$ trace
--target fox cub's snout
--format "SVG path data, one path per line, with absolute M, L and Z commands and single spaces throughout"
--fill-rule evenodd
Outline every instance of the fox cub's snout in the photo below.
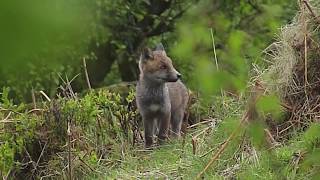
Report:
M 164 141 L 168 136 L 170 128 L 170 135 L 178 137 L 180 136 L 181 127 L 188 101 L 188 93 L 187 89 L 179 79 L 181 78 L 181 74 L 173 67 L 171 59 L 167 56 L 163 47 L 160 43 L 153 52 L 148 48 L 142 52 L 139 63 L 140 77 L 136 89 L 136 97 L 138 109 L 143 119 L 144 127 L 145 146 L 148 147 L 153 144 L 153 136 L 156 135 L 160 143 Z
M 152 50 L 148 48 L 144 50 L 140 58 L 139 67 L 140 69 L 140 73 L 151 80 L 155 81 L 156 82 L 176 82 L 180 77 L 181 79 L 181 74 L 174 68 L 172 64 L 172 60 L 166 55 L 166 53 L 163 48 L 162 45 L 158 45 L 158 47 L 153 52 Z

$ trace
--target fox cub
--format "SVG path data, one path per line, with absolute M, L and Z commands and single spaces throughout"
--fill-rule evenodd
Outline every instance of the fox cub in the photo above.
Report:
M 153 51 L 148 48 L 144 50 L 140 58 L 139 64 L 140 74 L 136 89 L 136 94 L 138 110 L 142 116 L 144 127 L 145 147 L 148 148 L 153 144 L 153 136 L 157 135 L 160 144 L 167 138 L 169 133 L 175 137 L 179 137 L 184 116 L 186 110 L 189 97 L 187 88 L 185 86 L 180 80 L 181 74 L 173 67 L 171 59 L 167 55 L 161 43 Z

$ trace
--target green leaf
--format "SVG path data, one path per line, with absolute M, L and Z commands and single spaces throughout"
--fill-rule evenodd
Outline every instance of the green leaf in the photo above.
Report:
M 273 118 L 279 119 L 280 116 L 283 111 L 283 109 L 280 103 L 280 102 L 279 98 L 275 95 L 270 95 L 266 96 L 262 96 L 260 99 L 259 97 L 257 104 L 257 108 L 260 113 L 267 114 L 271 114 Z

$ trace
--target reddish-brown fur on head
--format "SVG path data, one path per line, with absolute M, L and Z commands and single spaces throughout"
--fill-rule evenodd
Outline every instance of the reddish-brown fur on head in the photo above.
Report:
M 163 52 L 158 51 L 154 51 L 153 53 L 152 51 L 152 56 L 146 61 L 142 64 L 142 68 L 143 72 L 152 72 L 150 73 L 157 71 L 161 69 L 170 68 L 172 67 L 172 63 L 171 59 L 162 53 Z
M 172 60 L 167 56 L 165 51 L 162 49 L 157 49 L 154 51 L 149 50 L 151 49 L 145 49 L 141 57 L 139 64 L 140 72 L 142 77 L 145 77 L 152 80 L 162 82 L 174 82 L 178 80 L 181 75 L 180 74 L 180 73 L 176 71 L 172 64 Z

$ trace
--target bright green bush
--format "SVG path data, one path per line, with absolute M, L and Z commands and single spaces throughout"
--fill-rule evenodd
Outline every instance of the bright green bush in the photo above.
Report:
M 95 92 L 92 91 L 80 98 L 75 97 L 70 99 L 62 98 L 41 104 L 37 104 L 40 109 L 31 109 L 24 105 L 16 106 L 8 98 L 9 89 L 4 89 L 2 96 L 0 110 L 0 119 L 4 119 L 0 124 L 0 165 L 1 175 L 6 176 L 9 172 L 11 177 L 19 177 L 19 173 L 27 173 L 23 176 L 30 177 L 44 176 L 43 173 L 58 170 L 62 172 L 62 176 L 66 175 L 66 170 L 63 170 L 68 161 L 66 155 L 64 161 L 56 155 L 67 152 L 68 136 L 67 129 L 71 127 L 72 149 L 72 156 L 81 159 L 73 163 L 75 171 L 75 176 L 81 177 L 81 172 L 90 170 L 86 169 L 80 170 L 82 162 L 86 162 L 96 168 L 99 164 L 98 162 L 100 157 L 118 157 L 123 143 L 128 144 L 133 144 L 142 140 L 136 135 L 140 133 L 139 124 L 139 120 L 134 103 L 134 92 L 130 91 L 127 97 L 122 97 L 118 94 L 103 90 Z M 25 163 L 26 159 L 31 158 L 34 162 L 39 158 L 41 149 L 37 144 L 38 140 L 45 147 L 43 157 L 40 159 L 41 167 L 37 167 L 36 172 L 31 174 L 33 168 L 32 164 Z

